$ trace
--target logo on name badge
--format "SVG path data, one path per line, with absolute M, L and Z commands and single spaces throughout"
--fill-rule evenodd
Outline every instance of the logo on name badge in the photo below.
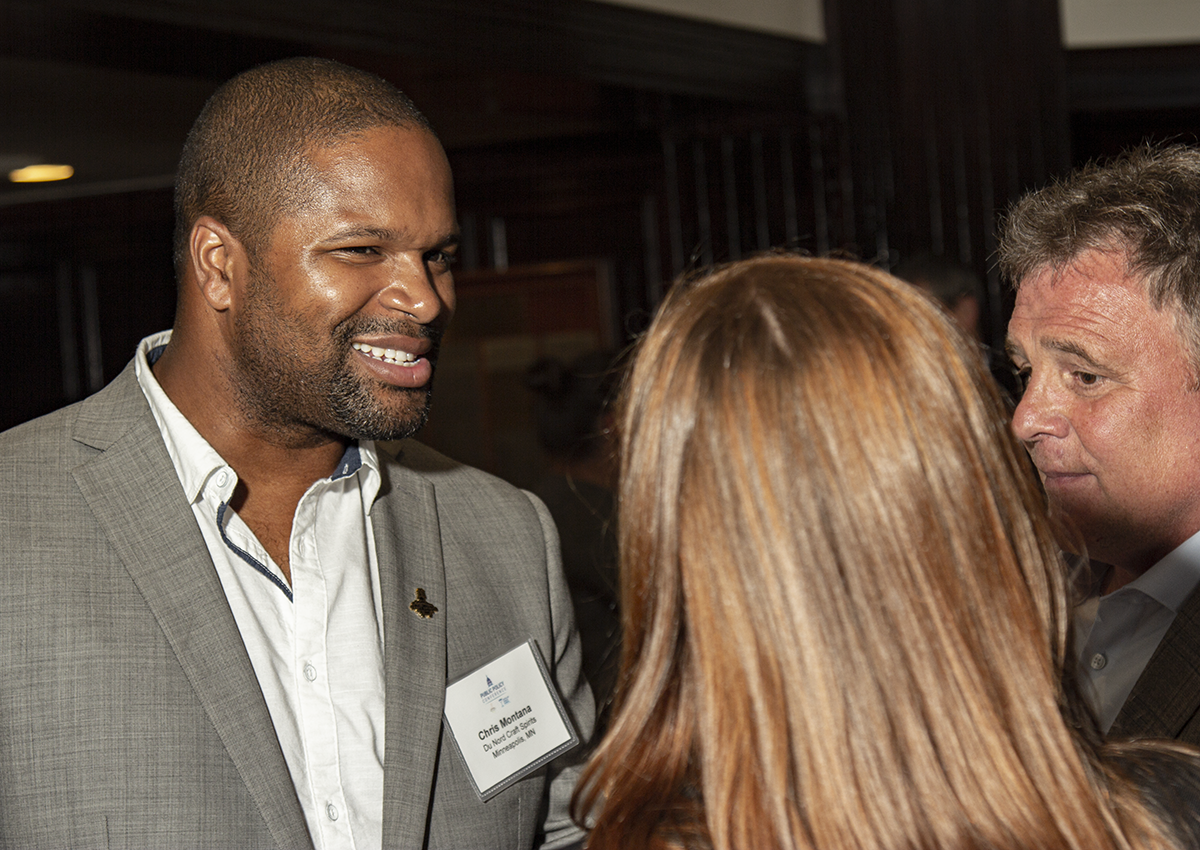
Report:
M 480 694 L 481 703 L 486 706 L 490 706 L 491 710 L 494 711 L 499 707 L 507 706 L 511 701 L 511 696 L 508 695 L 504 680 L 494 683 L 489 676 L 485 676 L 486 684 L 486 688 Z

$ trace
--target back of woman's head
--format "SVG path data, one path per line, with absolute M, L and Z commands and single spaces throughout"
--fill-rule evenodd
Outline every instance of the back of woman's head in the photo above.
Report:
M 1065 604 L 1053 538 L 1043 524 L 1040 499 L 978 354 L 941 313 L 912 288 L 871 267 L 846 261 L 772 256 L 731 265 L 673 289 L 639 349 L 624 395 L 620 543 L 626 639 L 617 716 L 582 784 L 581 809 L 601 812 L 591 846 L 628 846 L 697 832 L 717 847 L 1113 847 L 1114 821 L 1093 787 L 1093 772 L 1060 716 Z

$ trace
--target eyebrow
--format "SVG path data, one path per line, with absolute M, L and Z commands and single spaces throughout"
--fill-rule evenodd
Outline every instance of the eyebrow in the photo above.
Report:
M 359 238 L 385 240 L 394 240 L 398 234 L 393 230 L 386 228 L 362 227 L 352 227 L 337 232 L 322 240 L 322 245 L 346 240 Z
M 1051 338 L 1045 342 L 1046 347 L 1071 355 L 1079 359 L 1089 366 L 1098 369 L 1102 368 L 1103 365 L 1089 354 L 1083 347 L 1076 343 L 1066 340 L 1060 340 Z
M 366 227 L 351 227 L 333 234 L 325 239 L 321 240 L 321 245 L 328 245 L 352 239 L 371 239 L 383 241 L 395 241 L 401 238 L 403 234 L 388 228 Z M 432 243 L 436 247 L 455 247 L 461 242 L 461 234 L 457 229 L 440 236 Z
M 1041 347 L 1052 351 L 1056 351 L 1076 357 L 1089 367 L 1099 370 L 1104 366 L 1088 353 L 1089 352 L 1077 343 L 1069 340 L 1052 338 L 1041 341 Z M 1019 357 L 1025 357 L 1024 349 L 1009 336 L 1004 343 L 1005 352 L 1011 360 Z

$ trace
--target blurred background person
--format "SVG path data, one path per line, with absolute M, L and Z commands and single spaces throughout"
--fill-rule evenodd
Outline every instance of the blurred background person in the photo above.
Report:
M 893 271 L 894 275 L 918 287 L 936 299 L 949 313 L 960 327 L 974 339 L 982 339 L 980 324 L 983 284 L 977 274 L 970 268 L 944 257 L 926 253 L 921 253 L 899 263 Z
M 610 352 L 596 351 L 581 356 L 568 364 L 556 358 L 543 358 L 529 367 L 525 383 L 534 393 L 534 414 L 539 444 L 550 459 L 550 468 L 533 490 L 549 508 L 560 535 L 564 569 L 573 599 L 583 650 L 583 672 L 593 687 L 600 723 L 605 722 L 613 693 L 619 659 L 619 626 L 614 492 L 617 466 L 608 407 L 617 378 L 615 356 Z
M 985 284 L 981 277 L 970 267 L 944 256 L 927 253 L 918 253 L 902 261 L 892 270 L 892 274 L 910 283 L 936 300 L 947 312 L 958 326 L 979 346 L 992 376 L 1002 390 L 1002 397 L 1009 408 L 1015 407 L 1016 401 L 1020 396 L 1020 386 L 1011 363 L 1001 347 L 987 344 L 982 324 Z
M 588 847 L 843 848 L 1102 848 L 1196 846 L 1197 761 L 1193 750 L 1171 742 L 1103 746 L 1075 696 L 1064 691 L 1068 619 L 1061 564 L 1042 498 L 979 357 L 949 319 L 908 286 L 878 270 L 845 261 L 776 256 L 734 264 L 673 289 L 639 349 L 623 398 L 620 543 L 624 642 L 620 686 L 610 730 L 580 780 L 575 813 L 596 818 Z

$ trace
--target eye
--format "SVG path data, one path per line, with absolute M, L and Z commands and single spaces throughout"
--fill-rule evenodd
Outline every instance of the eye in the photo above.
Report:
M 349 246 L 337 249 L 343 253 L 361 256 L 373 256 L 379 254 L 378 247 L 367 245 L 360 245 L 358 246 Z
M 457 255 L 453 252 L 445 250 L 433 250 L 425 253 L 425 260 L 428 265 L 438 267 L 442 269 L 447 269 L 453 265 L 457 260 Z
M 1017 386 L 1020 393 L 1024 393 L 1028 386 L 1031 375 L 1031 369 L 1028 365 L 1020 366 L 1012 364 L 1012 372 L 1016 380 Z
M 1083 386 L 1094 386 L 1099 382 L 1100 378 L 1099 376 L 1088 372 L 1077 371 L 1072 374 Z

